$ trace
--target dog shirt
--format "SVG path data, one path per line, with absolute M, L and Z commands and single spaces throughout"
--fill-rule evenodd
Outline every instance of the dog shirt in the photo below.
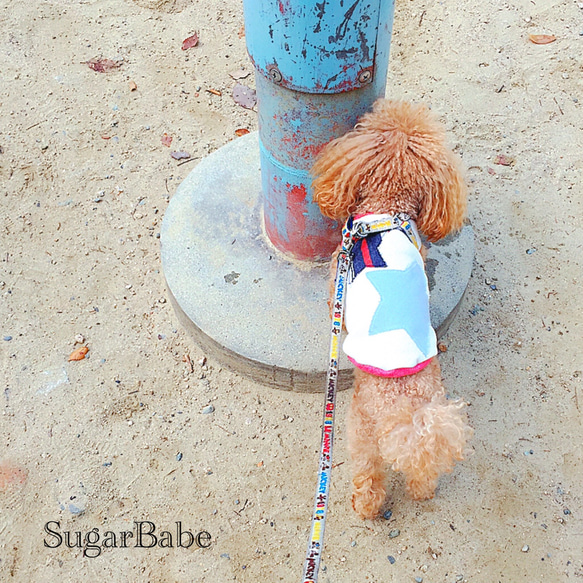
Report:
M 397 228 L 369 235 L 365 238 L 357 240 L 353 248 L 352 267 L 348 279 L 345 303 L 345 321 L 348 334 L 343 344 L 343 350 L 354 365 L 372 375 L 387 377 L 399 377 L 413 374 L 423 369 L 437 353 L 436 336 L 430 322 L 428 283 L 420 253 L 404 232 Z M 368 215 L 358 221 L 372 222 L 386 217 L 386 215 Z

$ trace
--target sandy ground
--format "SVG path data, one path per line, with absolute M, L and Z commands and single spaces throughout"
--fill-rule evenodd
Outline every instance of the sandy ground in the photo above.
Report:
M 4 377 L 0 402 L 0 580 L 5 581 L 109 581 L 150 582 L 296 581 L 300 580 L 315 486 L 322 396 L 273 391 L 238 376 L 204 355 L 180 327 L 166 297 L 157 236 L 168 200 L 196 162 L 235 137 L 236 128 L 256 129 L 256 114 L 233 103 L 231 72 L 241 67 L 251 70 L 244 46 L 242 2 L 205 0 L 61 0 L 0 1 L 0 127 L 1 263 L 0 344 Z M 460 312 L 444 340 L 449 350 L 440 357 L 450 393 L 468 400 L 476 453 L 442 481 L 437 497 L 428 503 L 409 502 L 395 477 L 390 520 L 361 522 L 350 510 L 349 476 L 343 424 L 349 393 L 339 395 L 339 425 L 321 582 L 332 583 L 402 581 L 490 583 L 583 580 L 583 501 L 581 313 L 583 90 L 583 5 L 574 0 L 399 0 L 396 12 L 388 96 L 427 102 L 440 114 L 465 162 L 471 184 L 470 214 L 476 233 L 476 265 Z M 173 548 L 122 548 L 120 531 L 131 530 L 137 520 L 174 533 Z M 95 559 L 65 545 L 95 528 L 116 533 L 117 548 L 107 548 Z M 187 531 L 211 533 L 211 548 L 176 548 L 176 521 Z M 107 73 L 93 72 L 85 62 L 100 57 L 122 61 L 120 67 Z M 84 361 L 67 362 L 79 333 L 90 350 Z M 529 34 L 554 34 L 558 40 L 545 46 L 530 43 Z M 200 45 L 183 52 L 181 42 L 198 30 Z M 169 152 L 187 150 L 195 161 L 180 165 Z M 48 521 L 66 539 L 60 540 L 43 530 Z M 161 143 L 165 133 L 173 138 L 170 148 Z

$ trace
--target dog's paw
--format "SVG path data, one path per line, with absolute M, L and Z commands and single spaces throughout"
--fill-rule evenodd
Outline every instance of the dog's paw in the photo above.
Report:
M 380 509 L 385 499 L 386 493 L 385 489 L 379 483 L 374 483 L 372 479 L 368 479 L 361 483 L 358 488 L 355 488 L 352 498 L 352 506 L 354 511 L 363 519 L 374 519 L 379 515 Z
M 418 501 L 428 500 L 434 498 L 437 483 L 437 479 L 424 479 L 420 480 L 408 480 L 406 485 L 407 491 L 411 499 Z

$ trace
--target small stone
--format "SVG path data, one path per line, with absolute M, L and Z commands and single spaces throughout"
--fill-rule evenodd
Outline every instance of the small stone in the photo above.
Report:
M 392 556 L 390 555 L 387 557 L 390 563 L 390 564 L 394 564 L 396 561 L 396 559 Z
M 463 580 L 464 576 L 462 575 L 457 575 L 456 578 L 456 582 L 459 582 Z
M 176 456 L 176 460 L 179 461 L 181 461 L 183 457 L 183 455 L 180 451 Z
M 222 558 L 230 559 L 230 558 L 229 554 L 225 553 L 224 553 L 219 556 Z
M 83 335 L 81 334 L 77 334 L 75 337 L 75 342 L 79 344 L 83 344 L 85 341 L 85 339 Z
M 3 340 L 9 342 L 7 341 L 11 341 L 13 337 L 9 335 L 3 337 Z
M 529 545 L 524 545 L 521 550 L 521 551 L 525 553 L 529 551 Z
M 423 581 L 423 577 L 417 576 L 419 577 L 415 577 L 415 582 L 418 583 L 422 583 Z
M 177 160 L 188 159 L 190 158 L 190 154 L 188 152 L 184 151 L 174 151 L 170 154 L 173 159 Z
M 207 405 L 202 411 L 203 414 L 210 414 L 214 412 L 215 410 L 214 406 L 212 405 Z
M 392 512 L 391 510 L 387 510 L 383 515 L 383 517 L 385 520 L 389 520 L 392 516 Z
M 74 515 L 80 515 L 84 513 L 86 509 L 81 506 L 78 506 L 74 504 L 68 504 L 68 510 Z
M 357 543 L 355 542 L 357 541 L 352 541 L 351 543 L 351 547 L 355 547 Z
M 428 566 L 426 565 L 422 565 L 420 568 L 420 570 L 424 573 L 426 573 L 428 569 Z
M 567 508 L 563 510 L 563 514 L 566 515 L 570 515 L 571 513 L 571 511 Z
M 398 529 L 393 529 L 395 530 L 391 530 L 389 534 L 389 538 L 395 538 L 399 536 L 400 534 L 400 530 Z
M 112 462 L 105 462 L 102 464 L 104 467 L 108 467 L 112 465 Z
M 538 249 L 534 248 L 529 248 L 531 249 L 526 250 L 526 254 L 530 254 L 529 255 L 534 253 Z

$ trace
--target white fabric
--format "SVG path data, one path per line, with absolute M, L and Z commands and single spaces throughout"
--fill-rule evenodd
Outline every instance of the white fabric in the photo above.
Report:
M 345 311 L 345 321 L 348 334 L 343 345 L 344 352 L 361 368 L 373 367 L 382 371 L 412 368 L 437 354 L 436 336 L 429 319 L 429 291 L 422 258 L 419 252 L 403 232 L 395 229 L 382 233 L 378 251 L 387 267 L 366 267 L 347 285 Z M 405 307 L 400 314 L 389 313 L 388 318 L 379 318 L 378 309 L 382 300 L 377 287 L 385 287 L 391 286 L 385 299 L 386 303 L 380 313 L 386 313 L 391 306 L 400 304 Z M 371 326 L 376 313 L 378 318 L 373 329 L 392 327 L 404 318 L 413 318 L 406 325 L 371 334 Z M 368 276 L 371 272 L 380 270 L 387 273 Z M 407 330 L 416 330 L 414 340 Z M 402 276 L 407 269 L 414 277 Z M 371 279 L 382 283 L 375 288 Z M 397 290 L 393 284 L 395 279 L 399 285 Z M 409 302 L 409 298 L 416 298 L 413 302 Z M 374 215 L 366 218 L 374 219 Z

